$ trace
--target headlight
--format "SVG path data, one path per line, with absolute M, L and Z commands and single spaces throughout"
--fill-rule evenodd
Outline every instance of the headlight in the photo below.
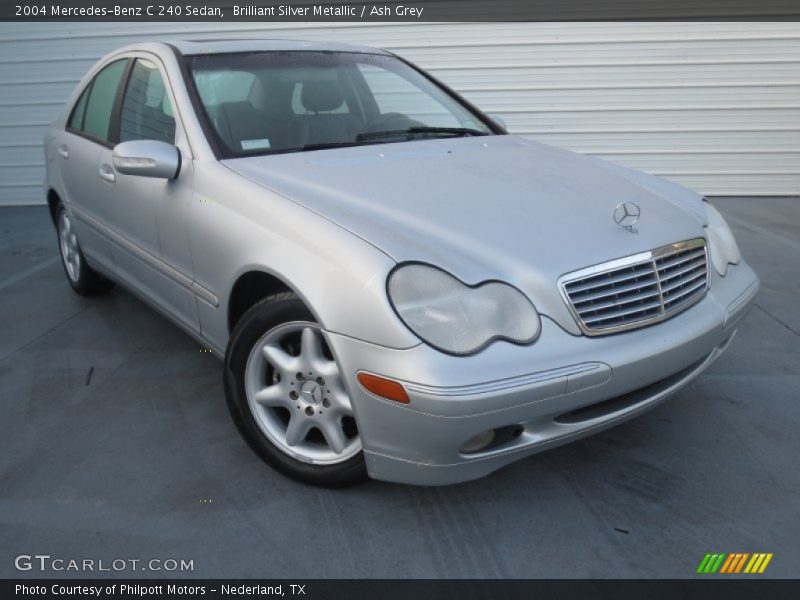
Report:
M 493 340 L 499 338 L 521 343 L 531 342 L 538 336 L 540 328 L 539 316 L 531 302 L 519 291 L 509 285 L 498 282 L 487 282 L 475 287 L 470 287 L 440 269 L 420 264 L 409 264 L 396 269 L 390 276 L 388 283 L 389 298 L 403 322 L 417 335 L 432 346 L 449 353 L 458 354 L 470 354 L 482 348 Z
M 717 272 L 723 276 L 727 273 L 728 264 L 738 264 L 741 258 L 740 250 L 731 231 L 723 216 L 706 200 L 704 204 L 708 218 L 707 235 L 711 260 Z

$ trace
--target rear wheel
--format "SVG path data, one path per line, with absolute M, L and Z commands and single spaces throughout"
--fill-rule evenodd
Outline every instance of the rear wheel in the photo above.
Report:
M 63 205 L 59 204 L 56 214 L 56 222 L 59 244 L 59 249 L 63 267 L 69 283 L 75 292 L 82 295 L 94 295 L 104 293 L 112 289 L 114 284 L 91 268 L 86 262 L 78 241 L 76 232 L 72 221 Z
M 302 482 L 329 487 L 343 487 L 362 482 L 367 478 L 361 443 L 350 399 L 339 367 L 328 346 L 321 329 L 303 303 L 293 293 L 282 293 L 267 298 L 258 303 L 245 314 L 235 328 L 226 354 L 225 383 L 228 404 L 236 424 L 251 447 L 269 464 L 286 475 Z

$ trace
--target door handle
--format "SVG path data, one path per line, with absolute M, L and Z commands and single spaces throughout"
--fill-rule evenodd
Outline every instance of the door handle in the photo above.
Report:
M 115 174 L 113 168 L 107 164 L 102 164 L 99 169 L 99 174 L 101 178 L 109 182 L 115 182 Z
M 58 149 L 58 153 L 62 158 L 67 159 L 69 158 L 69 152 L 67 146 L 62 144 Z

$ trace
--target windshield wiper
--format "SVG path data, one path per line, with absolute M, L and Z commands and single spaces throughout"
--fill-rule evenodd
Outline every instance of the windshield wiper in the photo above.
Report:
M 417 134 L 426 134 L 459 136 L 488 135 L 488 132 L 468 128 L 442 127 L 415 126 L 406 129 L 400 130 L 361 133 L 356 136 L 355 141 L 331 142 L 316 143 L 303 145 L 295 149 L 295 151 L 307 151 L 323 149 L 345 147 L 361 145 L 374 140 L 404 136 L 408 137 Z
M 388 137 L 409 136 L 416 134 L 424 134 L 462 136 L 473 136 L 488 135 L 488 132 L 478 130 L 469 128 L 449 127 L 414 126 L 403 130 L 395 130 L 371 132 L 364 132 L 357 135 L 355 140 L 362 141 Z
M 341 142 L 331 142 L 319 143 L 307 144 L 299 147 L 295 150 L 302 151 L 306 151 L 324 149 L 331 148 L 346 147 L 360 145 L 360 140 L 355 141 Z

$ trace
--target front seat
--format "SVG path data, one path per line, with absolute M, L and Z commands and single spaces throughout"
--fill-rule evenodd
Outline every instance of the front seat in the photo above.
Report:
M 313 81 L 303 83 L 300 98 L 301 104 L 308 114 L 297 116 L 290 122 L 290 132 L 293 143 L 299 146 L 314 144 L 318 144 L 354 141 L 361 128 L 359 121 L 349 113 L 334 113 L 330 112 L 341 107 L 344 101 L 340 86 L 334 81 Z
M 252 149 L 259 149 L 280 148 L 285 144 L 285 129 L 282 133 L 275 119 L 271 119 L 267 113 L 254 107 L 250 101 L 241 101 L 220 103 L 215 120 L 220 135 L 229 148 L 235 152 Z

